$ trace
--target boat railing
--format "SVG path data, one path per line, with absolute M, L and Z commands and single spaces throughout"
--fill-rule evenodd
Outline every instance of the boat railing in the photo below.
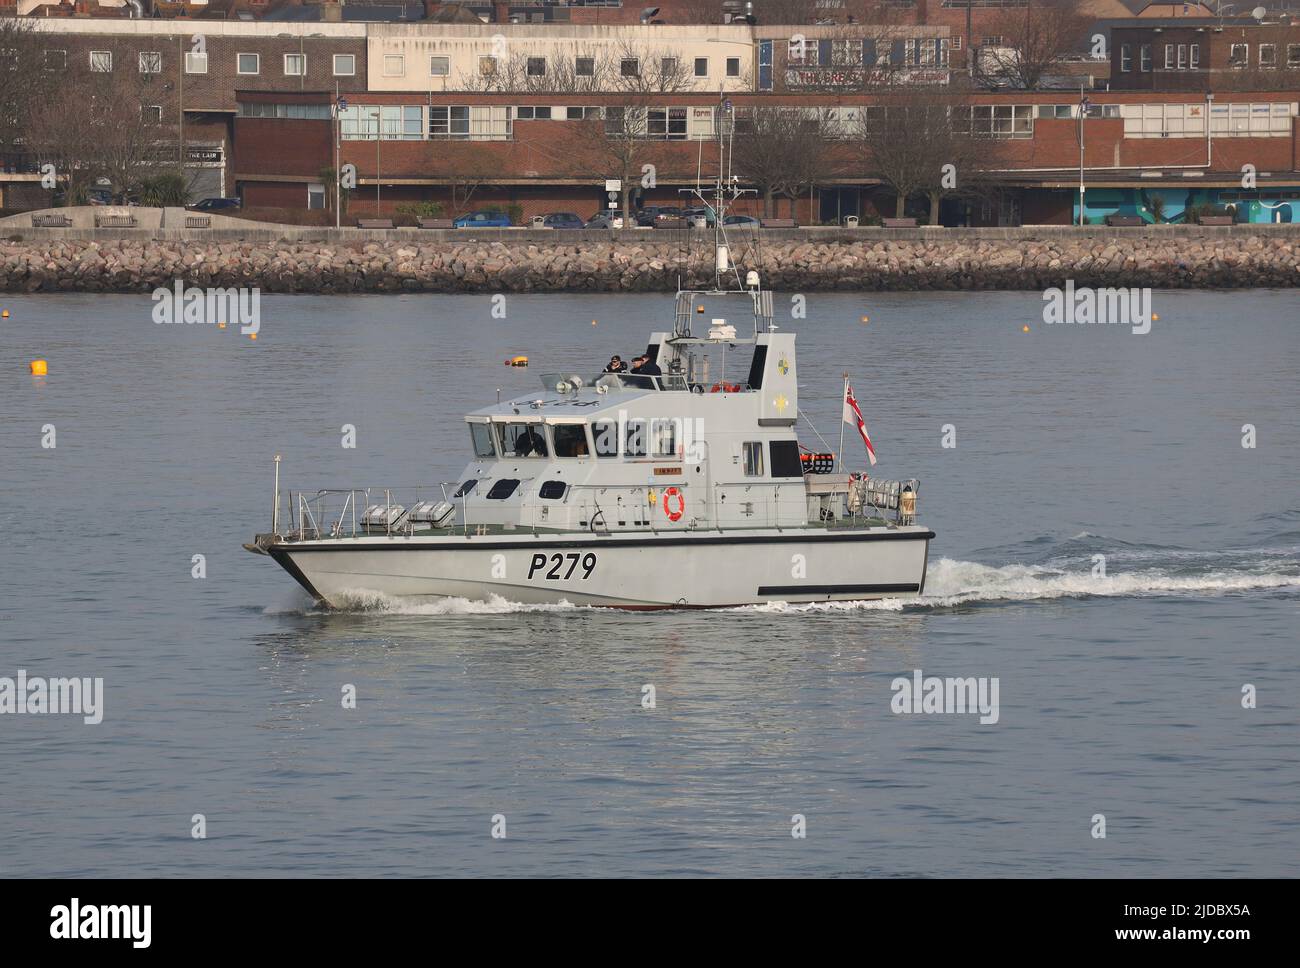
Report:
M 859 515 L 876 517 L 902 525 L 910 525 L 915 523 L 917 501 L 919 493 L 919 479 L 897 480 L 874 479 L 864 475 L 851 475 L 847 497 L 848 510 L 851 516 Z
M 281 525 L 276 536 L 284 541 L 304 541 L 372 534 L 412 534 L 419 522 L 413 515 L 418 507 L 425 513 L 433 502 L 450 504 L 459 511 L 458 524 L 467 526 L 465 500 L 449 495 L 448 488 L 459 488 L 459 482 L 439 482 L 434 484 L 397 487 L 367 487 L 343 489 L 325 488 L 311 493 L 289 489 L 277 495 L 277 506 L 283 502 L 284 514 L 277 510 L 275 520 Z

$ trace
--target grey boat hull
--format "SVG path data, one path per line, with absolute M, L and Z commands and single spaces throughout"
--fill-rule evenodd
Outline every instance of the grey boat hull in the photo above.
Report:
M 734 533 L 569 535 L 561 534 L 398 536 L 383 535 L 272 544 L 264 549 L 319 602 L 330 607 L 346 606 L 373 594 L 410 599 L 461 598 L 484 601 L 497 597 L 522 604 L 570 604 L 632 609 L 721 607 L 782 601 L 794 603 L 916 597 L 923 592 L 931 531 L 922 527 L 813 529 Z

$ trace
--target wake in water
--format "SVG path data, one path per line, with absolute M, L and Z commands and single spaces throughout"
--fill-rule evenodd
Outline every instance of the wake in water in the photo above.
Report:
M 813 611 L 830 612 L 864 610 L 901 611 L 905 609 L 949 608 L 976 603 L 1048 601 L 1061 598 L 1188 596 L 1208 596 L 1268 590 L 1300 591 L 1300 548 L 1207 551 L 1133 545 L 1084 533 L 1043 549 L 1041 539 L 1025 543 L 1037 547 L 1036 563 L 995 566 L 946 558 L 930 563 L 924 596 L 912 599 L 886 599 L 868 602 L 772 603 L 742 607 L 738 610 L 776 613 Z M 404 599 L 373 592 L 359 592 L 345 600 L 341 611 L 423 616 L 503 614 L 605 609 L 569 604 L 520 604 L 495 595 L 483 602 L 459 598 L 427 600 Z M 1094 548 L 1105 548 L 1107 574 L 1094 574 Z M 311 611 L 310 604 L 296 609 L 266 609 L 268 614 Z

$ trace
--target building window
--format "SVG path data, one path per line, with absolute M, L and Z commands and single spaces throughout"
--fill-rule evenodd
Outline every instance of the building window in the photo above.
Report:
M 1121 72 L 1131 72 L 1132 66 L 1132 53 L 1130 44 L 1122 44 L 1120 48 L 1120 68 Z
M 1258 48 L 1258 53 L 1259 65 L 1261 68 L 1272 69 L 1277 67 L 1276 54 L 1276 46 L 1273 44 L 1260 44 Z
M 404 59 L 404 55 L 390 55 L 384 55 L 383 66 L 383 72 L 384 76 L 393 77 L 401 77 L 405 75 Z
M 1187 70 L 1187 45 L 1183 44 L 1179 44 L 1177 48 L 1177 70 Z
M 1243 68 L 1247 66 L 1249 61 L 1248 50 L 1248 44 L 1232 44 L 1230 50 L 1230 55 L 1229 62 L 1232 67 L 1239 68 Z
M 43 69 L 52 71 L 56 70 L 63 71 L 66 67 L 66 50 L 53 50 L 47 49 L 43 51 Z
M 355 62 L 355 55 L 349 54 L 335 54 L 333 57 L 333 74 L 336 76 L 355 76 L 356 65 Z
M 546 59 L 543 57 L 528 57 L 526 63 L 526 75 L 532 77 L 542 77 L 546 75 Z
M 237 56 L 237 73 L 243 75 L 257 75 L 260 71 L 260 55 L 256 53 L 239 53 Z
M 1152 68 L 1152 52 L 1150 44 L 1142 44 L 1139 49 L 1140 57 L 1140 72 L 1151 72 Z
M 640 73 L 639 66 L 639 60 L 636 58 L 623 58 L 620 62 L 620 75 L 623 77 L 638 77 Z
M 1195 70 L 1199 68 L 1199 44 L 1192 44 L 1190 47 L 1190 69 Z
M 647 133 L 649 137 L 660 139 L 675 140 L 686 140 L 687 134 L 687 108 L 669 108 L 649 109 L 647 113 Z
M 726 60 L 726 76 L 735 78 L 740 76 L 740 58 L 736 57 L 728 57 Z
M 144 74 L 160 74 L 162 71 L 162 56 L 160 52 L 139 52 L 139 73 Z
M 470 132 L 470 112 L 468 106 L 442 106 L 437 105 L 429 107 L 429 138 L 448 139 L 468 139 Z
M 162 107 L 158 105 L 141 105 L 141 116 L 143 123 L 151 125 L 160 125 L 162 121 Z
M 973 105 L 971 109 L 969 130 L 972 137 L 1003 139 L 1029 139 L 1033 137 L 1033 120 L 1034 110 L 1032 106 L 1010 105 Z M 965 113 L 954 113 L 954 123 L 958 130 L 966 130 Z
M 325 207 L 325 188 L 323 184 L 308 184 L 308 209 L 323 210 Z
M 520 106 L 515 109 L 515 117 L 519 120 L 552 120 L 552 109 L 548 106 Z
M 1174 52 L 1175 48 L 1173 44 L 1165 44 L 1164 63 L 1164 70 L 1174 70 Z
M 593 77 L 595 72 L 595 59 L 591 57 L 578 57 L 575 61 L 575 75 L 581 77 Z
M 106 73 L 112 71 L 112 51 L 91 51 L 89 55 L 90 70 L 93 72 L 102 72 Z
M 698 57 L 694 59 L 694 76 L 698 78 L 706 78 L 708 75 L 708 57 Z
M 434 76 L 445 77 L 450 75 L 450 60 L 449 56 L 439 55 L 432 55 L 430 59 L 430 75 Z
M 306 67 L 305 54 L 284 54 L 284 72 L 285 76 L 304 76 L 306 72 Z
M 763 446 L 762 440 L 755 442 L 745 442 L 743 446 L 744 466 L 744 475 L 750 477 L 764 477 Z
M 495 57 L 491 56 L 484 56 L 479 59 L 479 74 L 486 77 L 496 75 L 497 71 L 497 61 Z
M 1300 68 L 1300 44 L 1289 44 L 1287 48 L 1287 66 L 1289 69 Z
M 192 52 L 185 52 L 184 63 L 184 71 L 188 74 L 193 74 L 206 75 L 208 72 L 208 56 L 206 52 Z

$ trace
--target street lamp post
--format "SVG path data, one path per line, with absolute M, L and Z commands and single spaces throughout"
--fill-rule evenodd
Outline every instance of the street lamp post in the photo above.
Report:
M 1084 123 L 1090 103 L 1081 84 L 1080 92 L 1079 117 L 1079 226 L 1083 227 L 1086 223 L 1085 208 L 1085 154 Z

